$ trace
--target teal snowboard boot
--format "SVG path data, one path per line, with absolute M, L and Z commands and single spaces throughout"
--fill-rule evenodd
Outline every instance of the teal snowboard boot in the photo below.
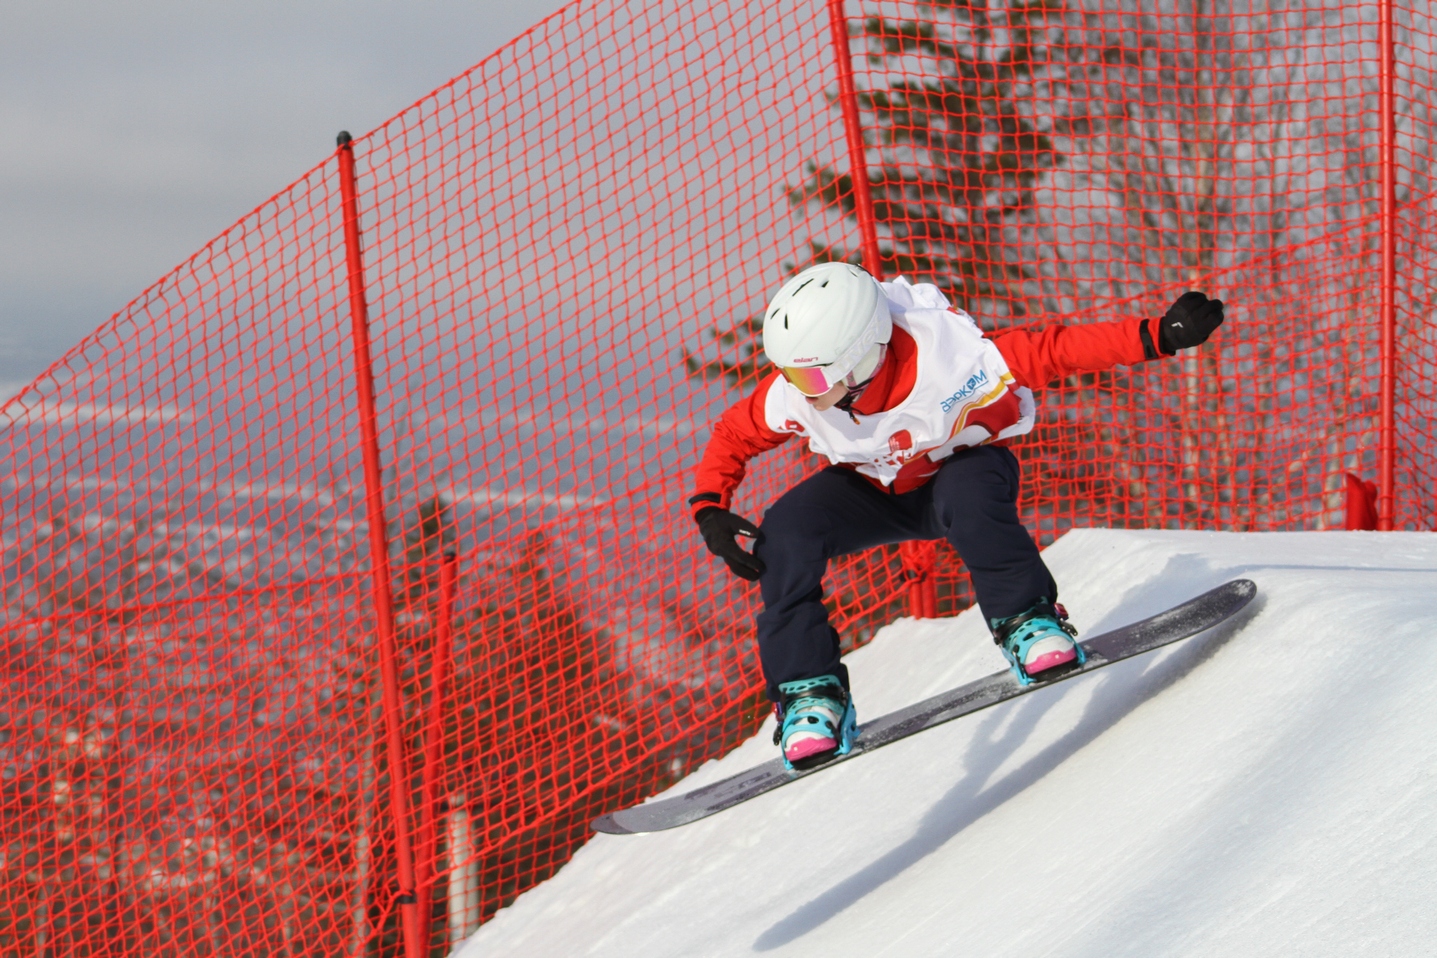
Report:
M 836 676 L 827 675 L 816 678 L 783 683 L 779 687 L 783 700 L 774 707 L 780 723 L 773 740 L 781 746 L 785 763 L 790 770 L 809 768 L 849 752 L 857 735 L 856 712 L 850 695 Z
M 1003 652 L 1020 683 L 1025 685 L 1062 675 L 1086 663 L 1086 656 L 1081 646 L 1075 640 L 1077 629 L 1068 623 L 1066 610 L 1060 605 L 1041 599 L 1028 610 L 1016 616 L 990 622 L 995 642 Z

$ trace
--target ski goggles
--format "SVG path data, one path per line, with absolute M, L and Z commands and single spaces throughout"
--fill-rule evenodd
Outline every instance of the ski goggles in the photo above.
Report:
M 809 397 L 818 397 L 828 392 L 837 383 L 829 381 L 825 366 L 799 367 L 780 366 L 779 368 L 784 377 L 802 394 Z

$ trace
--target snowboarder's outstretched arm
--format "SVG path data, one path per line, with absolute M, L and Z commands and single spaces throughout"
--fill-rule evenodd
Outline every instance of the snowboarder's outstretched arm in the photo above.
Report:
M 1019 385 L 1036 389 L 1075 373 L 1104 371 L 1118 365 L 1129 365 L 1176 354 L 1176 350 L 1198 346 L 1223 322 L 1223 303 L 1196 292 L 1189 292 L 1180 297 L 1161 319 L 1138 319 L 1071 326 L 1056 325 L 1033 331 L 1016 331 L 992 337 Z

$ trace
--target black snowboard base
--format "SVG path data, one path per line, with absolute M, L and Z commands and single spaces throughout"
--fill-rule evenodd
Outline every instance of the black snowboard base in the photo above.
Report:
M 591 826 L 597 831 L 612 834 L 632 834 L 663 830 L 694 822 L 798 779 L 812 775 L 919 732 L 1007 700 L 1172 643 L 1214 627 L 1244 608 L 1256 596 L 1257 586 L 1252 581 L 1237 578 L 1157 615 L 1100 635 L 1081 643 L 1087 655 L 1086 663 L 1053 678 L 1025 686 L 1007 669 L 862 724 L 851 752 L 805 770 L 789 770 L 779 758 L 688 793 L 620 810 L 595 819 Z

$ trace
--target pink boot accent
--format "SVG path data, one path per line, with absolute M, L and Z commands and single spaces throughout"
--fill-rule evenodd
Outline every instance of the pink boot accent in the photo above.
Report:
M 785 756 L 790 762 L 794 762 L 836 749 L 838 744 L 834 739 L 825 737 L 812 737 L 803 739 L 790 745 L 785 752 Z
M 1025 665 L 1025 669 L 1030 676 L 1037 674 L 1060 665 L 1066 664 L 1077 658 L 1077 647 L 1071 647 L 1067 650 L 1050 652 L 1040 656 L 1035 660 Z

